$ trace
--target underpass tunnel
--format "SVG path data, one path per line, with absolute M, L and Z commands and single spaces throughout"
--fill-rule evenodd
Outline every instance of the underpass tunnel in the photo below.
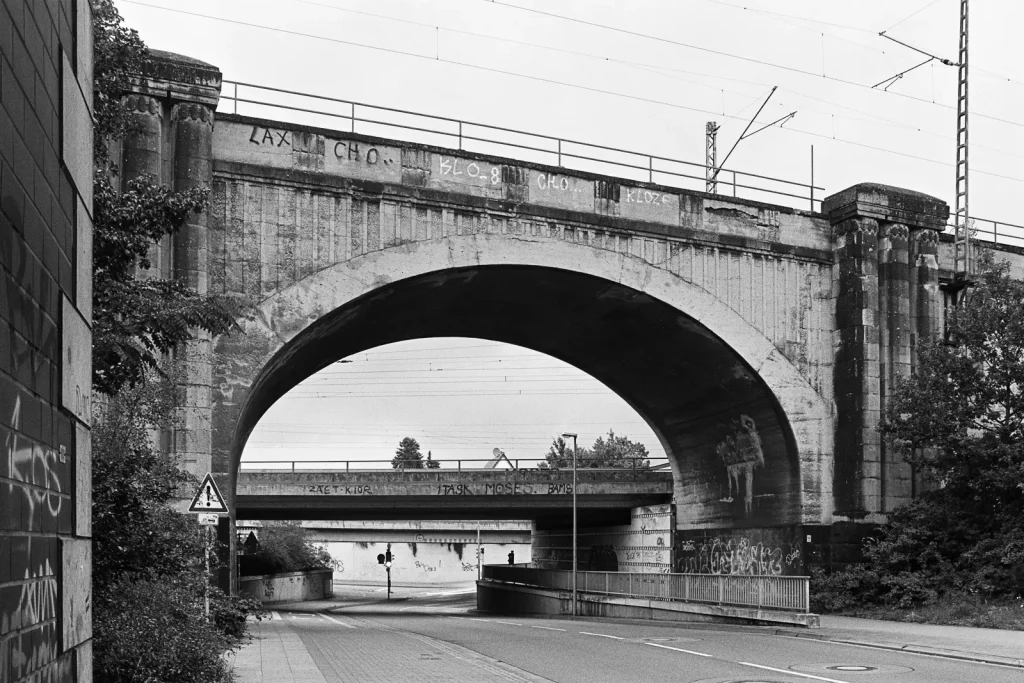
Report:
M 233 485 L 245 440 L 267 409 L 299 382 L 337 360 L 368 349 L 408 339 L 439 337 L 468 337 L 513 344 L 552 356 L 584 371 L 624 399 L 646 421 L 660 440 L 673 468 L 677 524 L 682 528 L 713 528 L 772 527 L 798 523 L 801 506 L 799 464 L 793 435 L 775 395 L 730 346 L 688 315 L 640 291 L 594 276 L 556 268 L 524 266 L 482 266 L 447 270 L 382 284 L 371 292 L 315 320 L 280 349 L 258 374 L 238 412 L 229 464 Z

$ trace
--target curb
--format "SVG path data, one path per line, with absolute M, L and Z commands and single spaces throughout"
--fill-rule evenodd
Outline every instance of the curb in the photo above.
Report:
M 922 655 L 989 664 L 1014 668 L 1024 668 L 1024 659 L 1004 657 L 996 655 L 970 654 L 956 651 L 911 644 L 881 643 L 826 635 L 817 633 L 813 634 L 807 634 L 785 631 L 776 629 L 774 634 L 779 636 L 817 640 L 871 648 L 912 653 Z

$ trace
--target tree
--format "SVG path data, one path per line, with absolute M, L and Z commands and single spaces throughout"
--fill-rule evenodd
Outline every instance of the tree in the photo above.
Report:
M 170 507 L 183 487 L 194 487 L 199 483 L 179 469 L 174 457 L 153 446 L 153 430 L 173 427 L 173 366 L 161 364 L 161 356 L 192 338 L 196 328 L 218 335 L 232 328 L 236 307 L 229 301 L 199 295 L 180 281 L 138 277 L 150 267 L 146 254 L 159 239 L 175 232 L 191 213 L 203 210 L 207 201 L 205 190 L 174 194 L 147 178 L 133 179 L 119 194 L 116 189 L 117 167 L 109 158 L 107 143 L 134 131 L 134 117 L 120 103 L 129 81 L 142 72 L 147 52 L 137 33 L 125 27 L 111 0 L 93 0 L 95 88 L 93 382 L 102 399 L 93 402 L 93 582 L 95 679 L 117 683 L 142 680 L 172 683 L 225 682 L 234 679 L 222 655 L 242 642 L 247 615 L 260 614 L 258 602 L 226 595 L 209 585 L 202 531 L 193 517 L 179 514 Z M 210 591 L 210 621 L 204 613 L 202 594 Z
M 311 531 L 295 523 L 265 524 L 259 534 L 259 550 L 248 558 L 249 574 L 270 574 L 328 568 L 332 566 L 332 558 L 324 548 L 314 545 L 311 540 Z
M 440 462 L 432 459 L 432 452 L 428 450 L 428 454 L 424 465 L 426 469 L 436 469 L 440 468 Z
M 208 190 L 199 188 L 174 194 L 151 178 L 132 178 L 121 193 L 116 189 L 117 166 L 109 159 L 108 140 L 122 137 L 136 130 L 134 117 L 120 102 L 123 94 L 143 70 L 149 52 L 135 31 L 126 28 L 111 0 L 97 0 L 93 12 L 94 48 L 94 95 L 96 122 L 94 129 L 94 222 L 93 385 L 96 391 L 111 396 L 124 386 L 139 383 L 147 372 L 160 369 L 159 358 L 192 337 L 196 328 L 217 336 L 232 330 L 241 305 L 224 297 L 200 295 L 179 280 L 139 277 L 139 271 L 151 268 L 147 253 L 162 237 L 175 233 L 192 213 L 200 213 L 208 205 Z
M 410 437 L 404 437 L 400 443 L 391 462 L 394 469 L 420 469 L 424 468 L 424 463 L 419 443 L 414 439 Z
M 910 602 L 929 599 L 952 589 L 998 596 L 1024 589 L 1015 583 L 1014 568 L 1024 565 L 1024 315 L 1024 284 L 1009 277 L 1007 264 L 995 265 L 990 258 L 983 262 L 985 270 L 976 286 L 965 291 L 966 303 L 947 312 L 947 338 L 920 346 L 917 371 L 893 387 L 880 428 L 891 447 L 935 484 L 918 499 L 893 513 L 865 554 L 894 601 L 909 595 Z
M 592 448 L 577 447 L 576 458 L 578 469 L 589 468 L 600 468 L 645 469 L 650 468 L 649 453 L 643 444 L 632 441 L 624 436 L 617 436 L 611 428 L 606 437 L 598 437 Z M 545 458 L 545 462 L 540 464 L 540 469 L 567 469 L 573 467 L 573 448 L 560 436 L 554 439 Z

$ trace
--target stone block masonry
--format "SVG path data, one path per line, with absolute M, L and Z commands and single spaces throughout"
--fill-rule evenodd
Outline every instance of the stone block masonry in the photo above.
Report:
M 87 0 L 36 3 L 8 0 L 0 3 L 0 682 L 48 681 L 85 683 L 92 680 L 91 575 L 91 460 L 89 442 L 91 379 L 92 216 L 92 49 L 91 6 Z

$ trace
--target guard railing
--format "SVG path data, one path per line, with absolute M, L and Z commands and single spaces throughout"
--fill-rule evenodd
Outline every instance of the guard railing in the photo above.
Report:
M 371 472 L 392 471 L 425 472 L 441 470 L 446 472 L 472 470 L 561 471 L 572 471 L 571 461 L 567 466 L 553 466 L 544 458 L 528 458 L 503 458 L 497 462 L 492 458 L 467 458 L 453 459 L 445 458 L 431 461 L 437 465 L 436 469 L 430 470 L 419 467 L 395 467 L 390 460 L 276 460 L 244 461 L 240 463 L 240 472 Z M 578 464 L 578 472 L 607 471 L 670 471 L 668 461 L 664 458 L 624 458 L 614 466 L 592 466 L 582 458 Z
M 243 82 L 224 80 L 218 111 L 267 118 L 287 118 L 290 123 L 317 126 L 485 154 L 521 159 L 525 161 L 682 188 L 705 191 L 707 183 L 707 162 L 690 161 L 471 121 Z M 721 168 L 716 182 L 722 194 L 807 208 L 812 211 L 819 210 L 825 189 L 814 184 L 813 171 L 809 183 L 732 169 Z
M 809 613 L 809 576 L 767 576 L 581 571 L 577 573 L 577 591 L 584 593 L 650 599 Z M 484 565 L 482 579 L 506 583 L 565 591 L 572 591 L 572 571 L 556 570 L 504 565 Z

